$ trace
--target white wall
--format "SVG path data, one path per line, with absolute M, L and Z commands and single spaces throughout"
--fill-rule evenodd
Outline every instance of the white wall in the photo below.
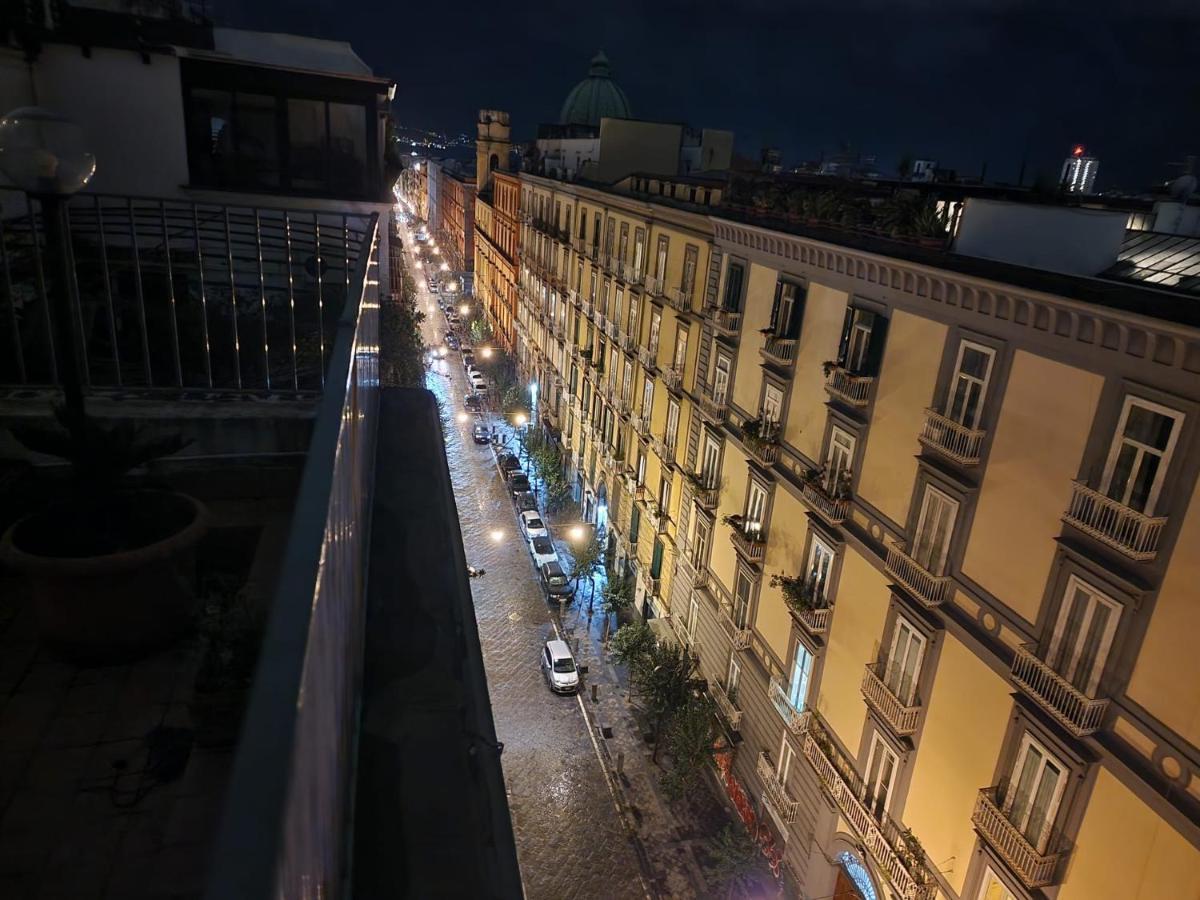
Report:
M 1089 276 L 1098 274 L 1115 262 L 1124 237 L 1128 213 L 1045 205 L 1022 204 L 968 197 L 964 205 L 954 249 L 961 254 L 997 260 L 1050 271 Z

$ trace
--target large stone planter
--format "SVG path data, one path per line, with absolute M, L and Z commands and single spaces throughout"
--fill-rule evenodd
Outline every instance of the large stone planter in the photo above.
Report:
M 40 635 L 49 648 L 73 660 L 92 664 L 130 660 L 167 647 L 192 625 L 195 607 L 194 574 L 195 547 L 207 529 L 207 509 L 193 497 L 168 491 L 142 490 L 117 493 L 106 506 L 136 511 L 140 527 L 156 536 L 145 544 L 116 552 L 93 555 L 66 555 L 56 540 L 56 524 L 70 517 L 71 507 L 56 506 L 16 522 L 0 540 L 0 561 L 28 577 Z

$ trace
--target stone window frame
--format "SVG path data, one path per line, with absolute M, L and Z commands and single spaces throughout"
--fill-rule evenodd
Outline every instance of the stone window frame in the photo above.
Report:
M 892 589 L 890 593 L 889 602 L 879 643 L 872 663 L 882 663 L 886 660 L 885 653 L 890 653 L 898 618 L 902 618 L 917 631 L 924 641 L 924 648 L 914 694 L 921 710 L 916 732 L 910 736 L 892 735 L 889 726 L 867 705 L 868 716 L 877 727 L 887 732 L 895 745 L 904 749 L 905 753 L 912 752 L 918 749 L 926 718 L 946 633 L 944 621 L 934 612 L 926 609 L 906 596 L 904 592 Z M 894 796 L 907 798 L 910 772 L 902 779 L 898 777 Z
M 751 269 L 751 263 L 748 257 L 730 254 L 726 256 L 722 268 L 717 297 L 718 307 L 724 309 L 725 297 L 728 278 L 728 272 L 730 265 L 736 263 L 743 269 L 742 285 L 737 300 L 737 311 L 745 313 L 745 303 Z
M 980 461 L 976 466 L 960 467 L 952 461 L 921 447 L 921 459 L 934 458 L 939 466 L 952 467 L 956 470 L 964 468 L 982 480 L 1001 411 L 1015 354 L 1015 350 L 1010 341 L 960 325 L 950 326 L 946 337 L 930 404 L 930 408 L 944 415 L 948 403 L 950 386 L 955 373 L 960 348 L 963 342 L 973 343 L 993 351 L 992 369 L 988 379 L 988 389 L 978 427 L 984 430 L 985 434 L 980 451 Z
M 854 451 L 852 455 L 851 482 L 851 490 L 854 502 L 859 504 L 857 485 L 863 459 L 865 454 L 868 426 L 866 422 L 860 420 L 826 403 L 827 413 L 822 439 L 819 459 L 814 461 L 817 467 L 824 466 L 828 458 L 833 432 L 835 427 L 851 435 L 855 441 Z
M 953 528 L 948 542 L 945 569 L 942 574 L 958 579 L 963 578 L 961 565 L 969 542 L 978 492 L 972 484 L 963 482 L 955 473 L 942 468 L 923 456 L 917 456 L 918 464 L 905 522 L 901 523 L 906 551 L 911 549 L 915 538 L 927 487 L 932 487 L 946 495 L 958 505 Z
M 785 377 L 765 367 L 759 367 L 762 373 L 756 409 L 751 411 L 752 417 L 756 417 L 761 411 L 765 400 L 766 388 L 768 384 L 780 390 L 782 396 L 779 423 L 779 434 L 781 441 L 786 428 L 788 411 L 790 407 L 791 389 L 794 380 L 790 377 Z

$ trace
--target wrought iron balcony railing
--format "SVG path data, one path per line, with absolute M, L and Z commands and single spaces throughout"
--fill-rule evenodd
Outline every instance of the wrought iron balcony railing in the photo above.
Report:
M 898 545 L 888 544 L 885 569 L 892 577 L 926 607 L 935 608 L 947 601 L 953 595 L 953 580 L 948 576 L 938 576 L 933 574 L 904 552 Z
M 766 752 L 761 752 L 758 759 L 757 772 L 764 785 L 766 796 L 782 820 L 789 824 L 795 821 L 799 808 L 799 801 L 791 796 Z
M 731 692 L 727 690 L 725 685 L 718 680 L 709 681 L 709 693 L 722 716 L 732 730 L 737 731 L 740 726 L 743 712 L 736 704 L 736 692 Z
M 917 729 L 920 713 L 920 703 L 915 699 L 910 703 L 906 703 L 899 698 L 885 682 L 883 677 L 886 672 L 885 664 L 867 664 L 861 689 L 867 703 L 882 717 L 894 734 L 903 737 L 911 736 Z
M 720 604 L 719 609 L 720 620 L 735 650 L 743 650 L 749 646 L 752 634 L 748 619 L 748 612 L 739 614 L 733 607 L 732 603 L 723 600 Z
M 1065 521 L 1097 540 L 1134 560 L 1147 561 L 1155 558 L 1161 533 L 1167 521 L 1166 517 L 1151 517 L 1128 507 L 1080 482 L 1075 482 L 1070 505 L 1064 517 Z
M 733 527 L 731 531 L 730 538 L 736 551 L 748 561 L 760 564 L 765 557 L 766 533 L 760 529 L 749 530 L 739 527 Z
M 692 290 L 679 287 L 669 289 L 666 295 L 669 306 L 678 311 L 686 313 L 691 312 L 691 306 Z
M 660 376 L 665 386 L 668 390 L 676 393 L 681 390 L 682 378 L 681 372 L 673 366 L 662 366 L 660 369 Z
M 923 427 L 918 439 L 922 445 L 951 460 L 965 466 L 972 466 L 979 464 L 982 444 L 987 432 L 980 429 L 970 429 L 931 409 L 926 409 Z
M 772 334 L 766 334 L 764 338 L 763 346 L 760 350 L 761 355 L 769 361 L 785 367 L 791 367 L 795 363 L 798 345 L 798 340 L 780 337 Z
M 791 732 L 796 735 L 802 736 L 807 728 L 809 719 L 807 711 L 802 712 L 793 705 L 783 684 L 776 678 L 771 678 L 768 694 L 772 704 Z
M 715 394 L 710 386 L 704 384 L 699 391 L 699 407 L 702 417 L 711 423 L 718 425 L 724 423 L 728 410 L 727 394 L 723 392 L 719 394 Z
M 712 309 L 711 321 L 713 329 L 720 334 L 730 337 L 736 337 L 740 331 L 742 316 L 740 311 L 718 308 Z
M 1058 851 L 1044 852 L 1034 845 L 1019 828 L 1010 821 L 1004 811 L 1004 785 L 982 789 L 978 796 L 972 819 L 979 833 L 1030 890 L 1055 884 L 1059 862 L 1065 853 Z M 1061 838 L 1053 832 L 1048 843 L 1053 846 L 1062 846 Z
M 802 486 L 802 495 L 815 512 L 832 525 L 839 525 L 849 516 L 851 505 L 850 499 L 833 496 L 825 483 L 821 481 L 806 481 Z
M 842 367 L 838 366 L 830 370 L 825 382 L 825 389 L 830 395 L 856 407 L 864 407 L 869 404 L 871 387 L 875 380 L 873 376 L 857 375 L 850 372 Z
M 1102 727 L 1109 703 L 1107 699 L 1090 698 L 1038 657 L 1033 645 L 1023 645 L 1016 650 L 1011 671 L 1013 680 L 1038 702 L 1051 716 L 1078 738 L 1092 734 Z

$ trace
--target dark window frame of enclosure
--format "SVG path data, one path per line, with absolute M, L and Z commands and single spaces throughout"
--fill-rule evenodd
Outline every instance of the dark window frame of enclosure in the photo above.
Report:
M 382 170 L 380 119 L 381 98 L 386 101 L 386 87 L 376 82 L 204 60 L 180 59 L 180 76 L 184 112 L 185 142 L 188 152 L 189 187 L 273 194 L 283 193 L 318 198 L 347 199 L 377 202 L 381 198 Z M 193 108 L 192 94 L 194 90 L 228 91 L 232 96 L 232 109 L 236 110 L 237 93 L 270 96 L 275 100 L 277 159 L 279 166 L 279 185 L 220 179 L 197 179 L 195 163 L 191 157 L 190 115 Z M 325 103 L 325 131 L 326 159 L 325 186 L 317 189 L 295 188 L 291 185 L 291 141 L 287 106 L 289 100 L 305 100 Z M 364 182 L 362 192 L 335 192 L 329 174 L 330 158 L 329 103 L 362 106 L 364 115 Z

